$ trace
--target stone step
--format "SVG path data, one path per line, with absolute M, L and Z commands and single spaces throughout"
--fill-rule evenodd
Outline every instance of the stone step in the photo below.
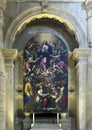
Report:
M 37 119 L 36 117 L 35 122 L 35 123 L 39 124 L 37 123 L 46 123 L 44 124 L 49 123 L 47 124 L 52 123 L 54 124 L 55 123 L 56 124 L 57 123 L 57 119 L 55 118 L 39 118 Z
M 40 124 L 36 124 L 30 129 L 33 130 L 62 130 L 59 126 L 59 125 L 51 123 L 53 124 L 51 124 L 39 123 Z

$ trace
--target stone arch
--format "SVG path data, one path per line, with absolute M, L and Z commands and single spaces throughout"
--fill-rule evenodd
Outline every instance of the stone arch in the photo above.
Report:
M 53 6 L 48 6 L 47 12 L 43 13 L 42 11 L 42 7 L 38 6 L 40 7 L 35 7 L 27 10 L 23 12 L 19 15 L 14 20 L 8 30 L 6 35 L 5 42 L 5 47 L 12 48 L 12 45 L 14 41 L 17 34 L 23 31 L 23 30 L 26 26 L 29 23 L 37 20 L 46 18 L 51 19 L 60 23 L 64 23 L 62 24 L 66 25 L 68 31 L 70 31 L 70 32 L 75 34 L 75 37 L 79 44 L 79 47 L 82 48 L 85 46 L 87 46 L 86 43 L 87 45 L 86 41 L 87 41 L 85 34 L 82 29 L 80 25 L 77 21 L 75 17 L 67 11 L 65 9 L 61 9 Z

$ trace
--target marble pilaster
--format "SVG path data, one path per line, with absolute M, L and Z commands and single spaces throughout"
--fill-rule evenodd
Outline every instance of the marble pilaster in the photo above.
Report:
M 90 55 L 88 61 L 88 78 L 87 91 L 87 130 L 92 130 L 92 48 L 90 48 Z
M 2 50 L 5 62 L 6 77 L 6 130 L 14 130 L 14 81 L 13 66 L 14 68 L 13 62 L 17 56 L 17 50 L 15 49 L 5 49 L 3 50 Z
M 88 79 L 88 63 L 89 49 L 75 49 L 73 53 L 74 59 L 76 62 L 77 60 L 76 69 L 76 91 L 75 89 L 76 93 L 76 118 L 77 116 L 76 120 L 76 124 L 77 126 L 76 125 L 77 130 L 87 130 L 87 123 L 86 116 L 87 118 L 86 111 L 87 111 L 86 108 L 87 103 L 86 100 L 87 85 Z
M 6 130 L 6 92 L 5 83 L 6 79 L 5 72 L 4 62 L 2 54 L 2 52 L 0 49 L 0 130 Z

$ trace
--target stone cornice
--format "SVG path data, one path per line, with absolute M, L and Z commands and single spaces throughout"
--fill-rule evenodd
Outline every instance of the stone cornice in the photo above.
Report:
M 75 49 L 72 54 L 71 57 L 71 58 L 74 62 L 74 66 L 76 70 L 78 68 L 80 64 L 84 65 L 88 65 L 88 61 L 91 54 L 91 49 L 89 48 L 78 48 L 80 49 Z
M 51 3 L 56 2 L 57 4 L 57 2 L 61 3 L 64 2 L 69 2 L 70 3 L 75 2 L 79 2 L 77 3 L 82 2 L 86 2 L 86 0 L 46 0 L 44 1 L 53 2 Z M 45 0 L 25 0 L 27 1 L 21 0 L 8 0 L 8 2 L 17 2 L 24 3 L 28 3 L 35 2 L 33 3 L 37 2 L 41 2 Z
M 17 49 L 2 49 L 2 53 L 4 57 L 4 59 L 16 60 L 18 55 L 18 53 Z
M 73 51 L 72 56 L 73 60 L 75 60 L 75 61 L 79 59 L 81 57 L 88 57 L 90 55 L 91 51 L 89 48 L 79 48 L 81 49 L 76 49 Z

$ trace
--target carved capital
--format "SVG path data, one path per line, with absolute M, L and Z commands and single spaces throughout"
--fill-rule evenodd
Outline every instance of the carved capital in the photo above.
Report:
M 0 8 L 4 10 L 6 6 L 6 0 L 0 0 Z
M 2 52 L 4 59 L 11 60 L 16 60 L 17 56 L 18 56 L 18 52 L 17 49 L 2 49 Z
M 90 49 L 89 48 L 85 49 L 87 48 L 81 48 L 79 49 L 75 49 L 73 52 L 73 57 L 74 59 L 78 59 L 80 57 L 88 57 L 88 56 L 90 53 Z
M 79 64 L 80 63 L 87 63 L 88 61 L 88 56 L 89 56 L 91 52 L 89 48 L 85 49 L 87 48 L 83 48 L 79 49 L 75 49 L 72 54 L 72 56 L 73 60 L 77 63 L 76 64 L 75 66 Z

